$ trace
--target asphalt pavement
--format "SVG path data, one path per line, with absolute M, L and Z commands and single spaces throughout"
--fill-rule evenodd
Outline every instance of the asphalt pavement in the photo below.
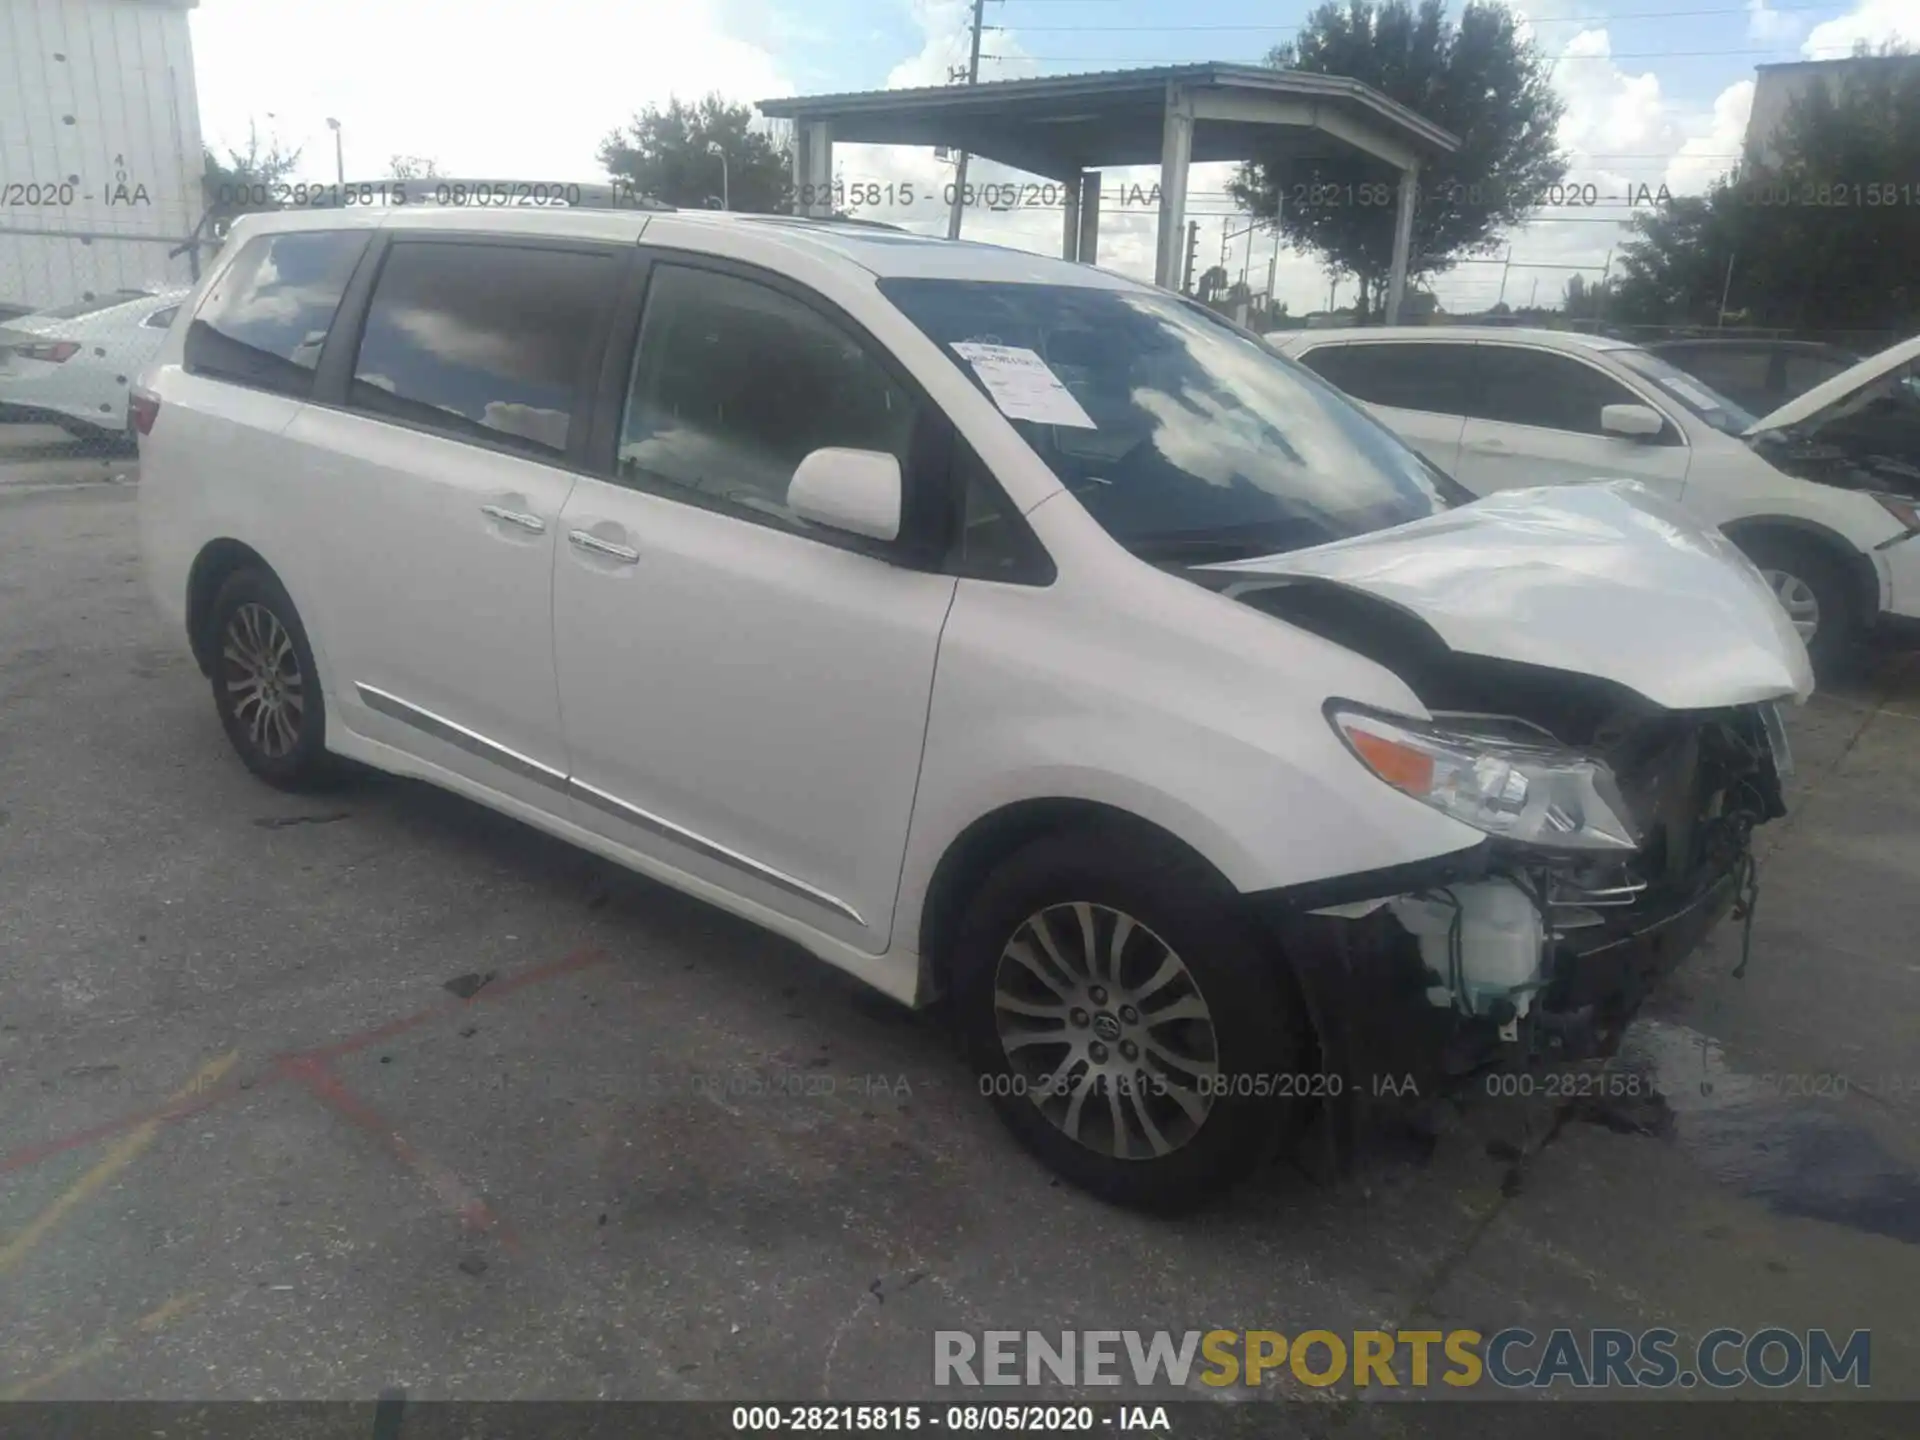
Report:
M 1113 1210 L 1055 1182 L 1001 1132 L 935 1017 L 910 1015 L 767 934 L 465 802 L 412 783 L 368 775 L 325 797 L 286 797 L 255 782 L 227 749 L 202 677 L 151 608 L 136 566 L 134 463 L 0 445 L 0 1398 L 371 1397 L 387 1388 L 451 1398 L 932 1399 L 934 1330 L 1625 1327 L 1872 1330 L 1873 1394 L 1920 1401 L 1920 662 L 1886 658 L 1793 715 L 1794 813 L 1762 832 L 1762 891 L 1745 978 L 1733 978 L 1739 931 L 1725 925 L 1637 1022 L 1620 1065 L 1659 1079 L 1659 1103 L 1475 1093 L 1443 1108 L 1437 1140 L 1383 1135 L 1357 1176 L 1329 1185 L 1279 1165 L 1196 1218 L 1169 1222 Z M 1267 1393 L 1324 1404 L 1275 1412 L 1273 1433 L 1405 1433 L 1414 1411 L 1278 1373 Z M 1746 1434 L 1797 1433 L 1789 1405 L 1747 1407 Z

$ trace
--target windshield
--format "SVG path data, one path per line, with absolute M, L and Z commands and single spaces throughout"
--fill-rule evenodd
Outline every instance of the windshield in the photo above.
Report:
M 880 282 L 886 296 L 974 378 L 1061 481 L 1109 533 L 1142 558 L 1171 561 L 1221 559 L 1298 549 L 1409 522 L 1473 498 L 1336 391 L 1211 313 L 1168 295 L 1084 287 L 898 278 Z
M 1638 349 L 1620 348 L 1606 352 L 1610 357 L 1641 376 L 1656 383 L 1662 391 L 1676 399 L 1697 417 L 1713 428 L 1729 435 L 1740 435 L 1757 422 L 1757 417 L 1697 379 L 1655 355 Z

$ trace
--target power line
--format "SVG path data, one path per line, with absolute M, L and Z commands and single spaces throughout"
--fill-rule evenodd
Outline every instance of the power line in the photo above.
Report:
M 1034 33 L 1053 32 L 1142 32 L 1219 33 L 1228 32 L 1295 33 L 1305 29 L 1305 25 L 1215 24 L 1132 24 L 1020 25 L 988 27 Z M 1567 24 L 1598 28 L 1623 20 L 1749 15 L 1749 6 L 1614 13 L 1599 17 L 1527 17 L 1530 28 L 1548 24 Z M 1830 11 L 1834 4 L 1829 3 L 1787 4 L 1769 7 L 1772 14 Z M 1060 3 L 1060 0 L 1009 0 L 1009 4 Z M 1071 3 L 1103 3 L 1103 0 L 1071 0 Z
M 1718 49 L 1687 51 L 1675 50 L 1640 52 L 1612 52 L 1608 54 L 1547 56 L 1549 64 L 1624 60 L 1628 59 L 1723 58 L 1779 55 L 1783 47 L 1755 49 Z M 983 60 L 1073 64 L 1097 64 L 1113 68 L 1143 67 L 1157 68 L 1184 62 L 1170 62 L 1161 57 L 1095 56 L 1066 56 L 1019 54 L 1014 55 L 982 54 Z M 1841 59 L 1851 54 L 1851 46 L 1831 45 L 1814 48 L 1843 51 Z

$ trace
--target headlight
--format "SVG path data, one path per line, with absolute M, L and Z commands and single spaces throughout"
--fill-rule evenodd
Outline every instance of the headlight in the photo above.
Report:
M 1442 728 L 1411 720 L 1395 720 L 1359 710 L 1329 708 L 1329 718 L 1354 755 L 1380 779 L 1449 816 L 1499 838 L 1550 849 L 1615 852 L 1639 849 L 1639 840 L 1625 818 L 1612 772 L 1603 762 L 1554 746 Z

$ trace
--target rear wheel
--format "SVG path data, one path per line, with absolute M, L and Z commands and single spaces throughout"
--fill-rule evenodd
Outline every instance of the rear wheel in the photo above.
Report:
M 1281 958 L 1238 918 L 1233 893 L 1205 865 L 1167 845 L 1130 833 L 1073 832 L 1038 839 L 1001 863 L 974 897 L 955 940 L 955 1012 L 979 1086 L 1017 1138 L 1063 1177 L 1113 1202 L 1166 1212 L 1188 1209 L 1223 1191 L 1272 1154 L 1290 1113 L 1311 1088 L 1298 1073 L 1305 1053 L 1301 1012 L 1284 979 Z
M 227 736 L 247 768 L 271 785 L 288 790 L 311 789 L 330 781 L 335 773 L 324 746 L 324 703 L 307 637 L 295 607 L 277 580 L 266 571 L 251 568 L 238 571 L 222 584 L 209 615 L 214 700 Z
M 1825 669 L 1844 658 L 1854 647 L 1861 618 L 1844 569 L 1827 551 L 1812 543 L 1789 537 L 1767 534 L 1742 541 L 1740 546 L 1761 572 L 1799 634 L 1817 668 Z

